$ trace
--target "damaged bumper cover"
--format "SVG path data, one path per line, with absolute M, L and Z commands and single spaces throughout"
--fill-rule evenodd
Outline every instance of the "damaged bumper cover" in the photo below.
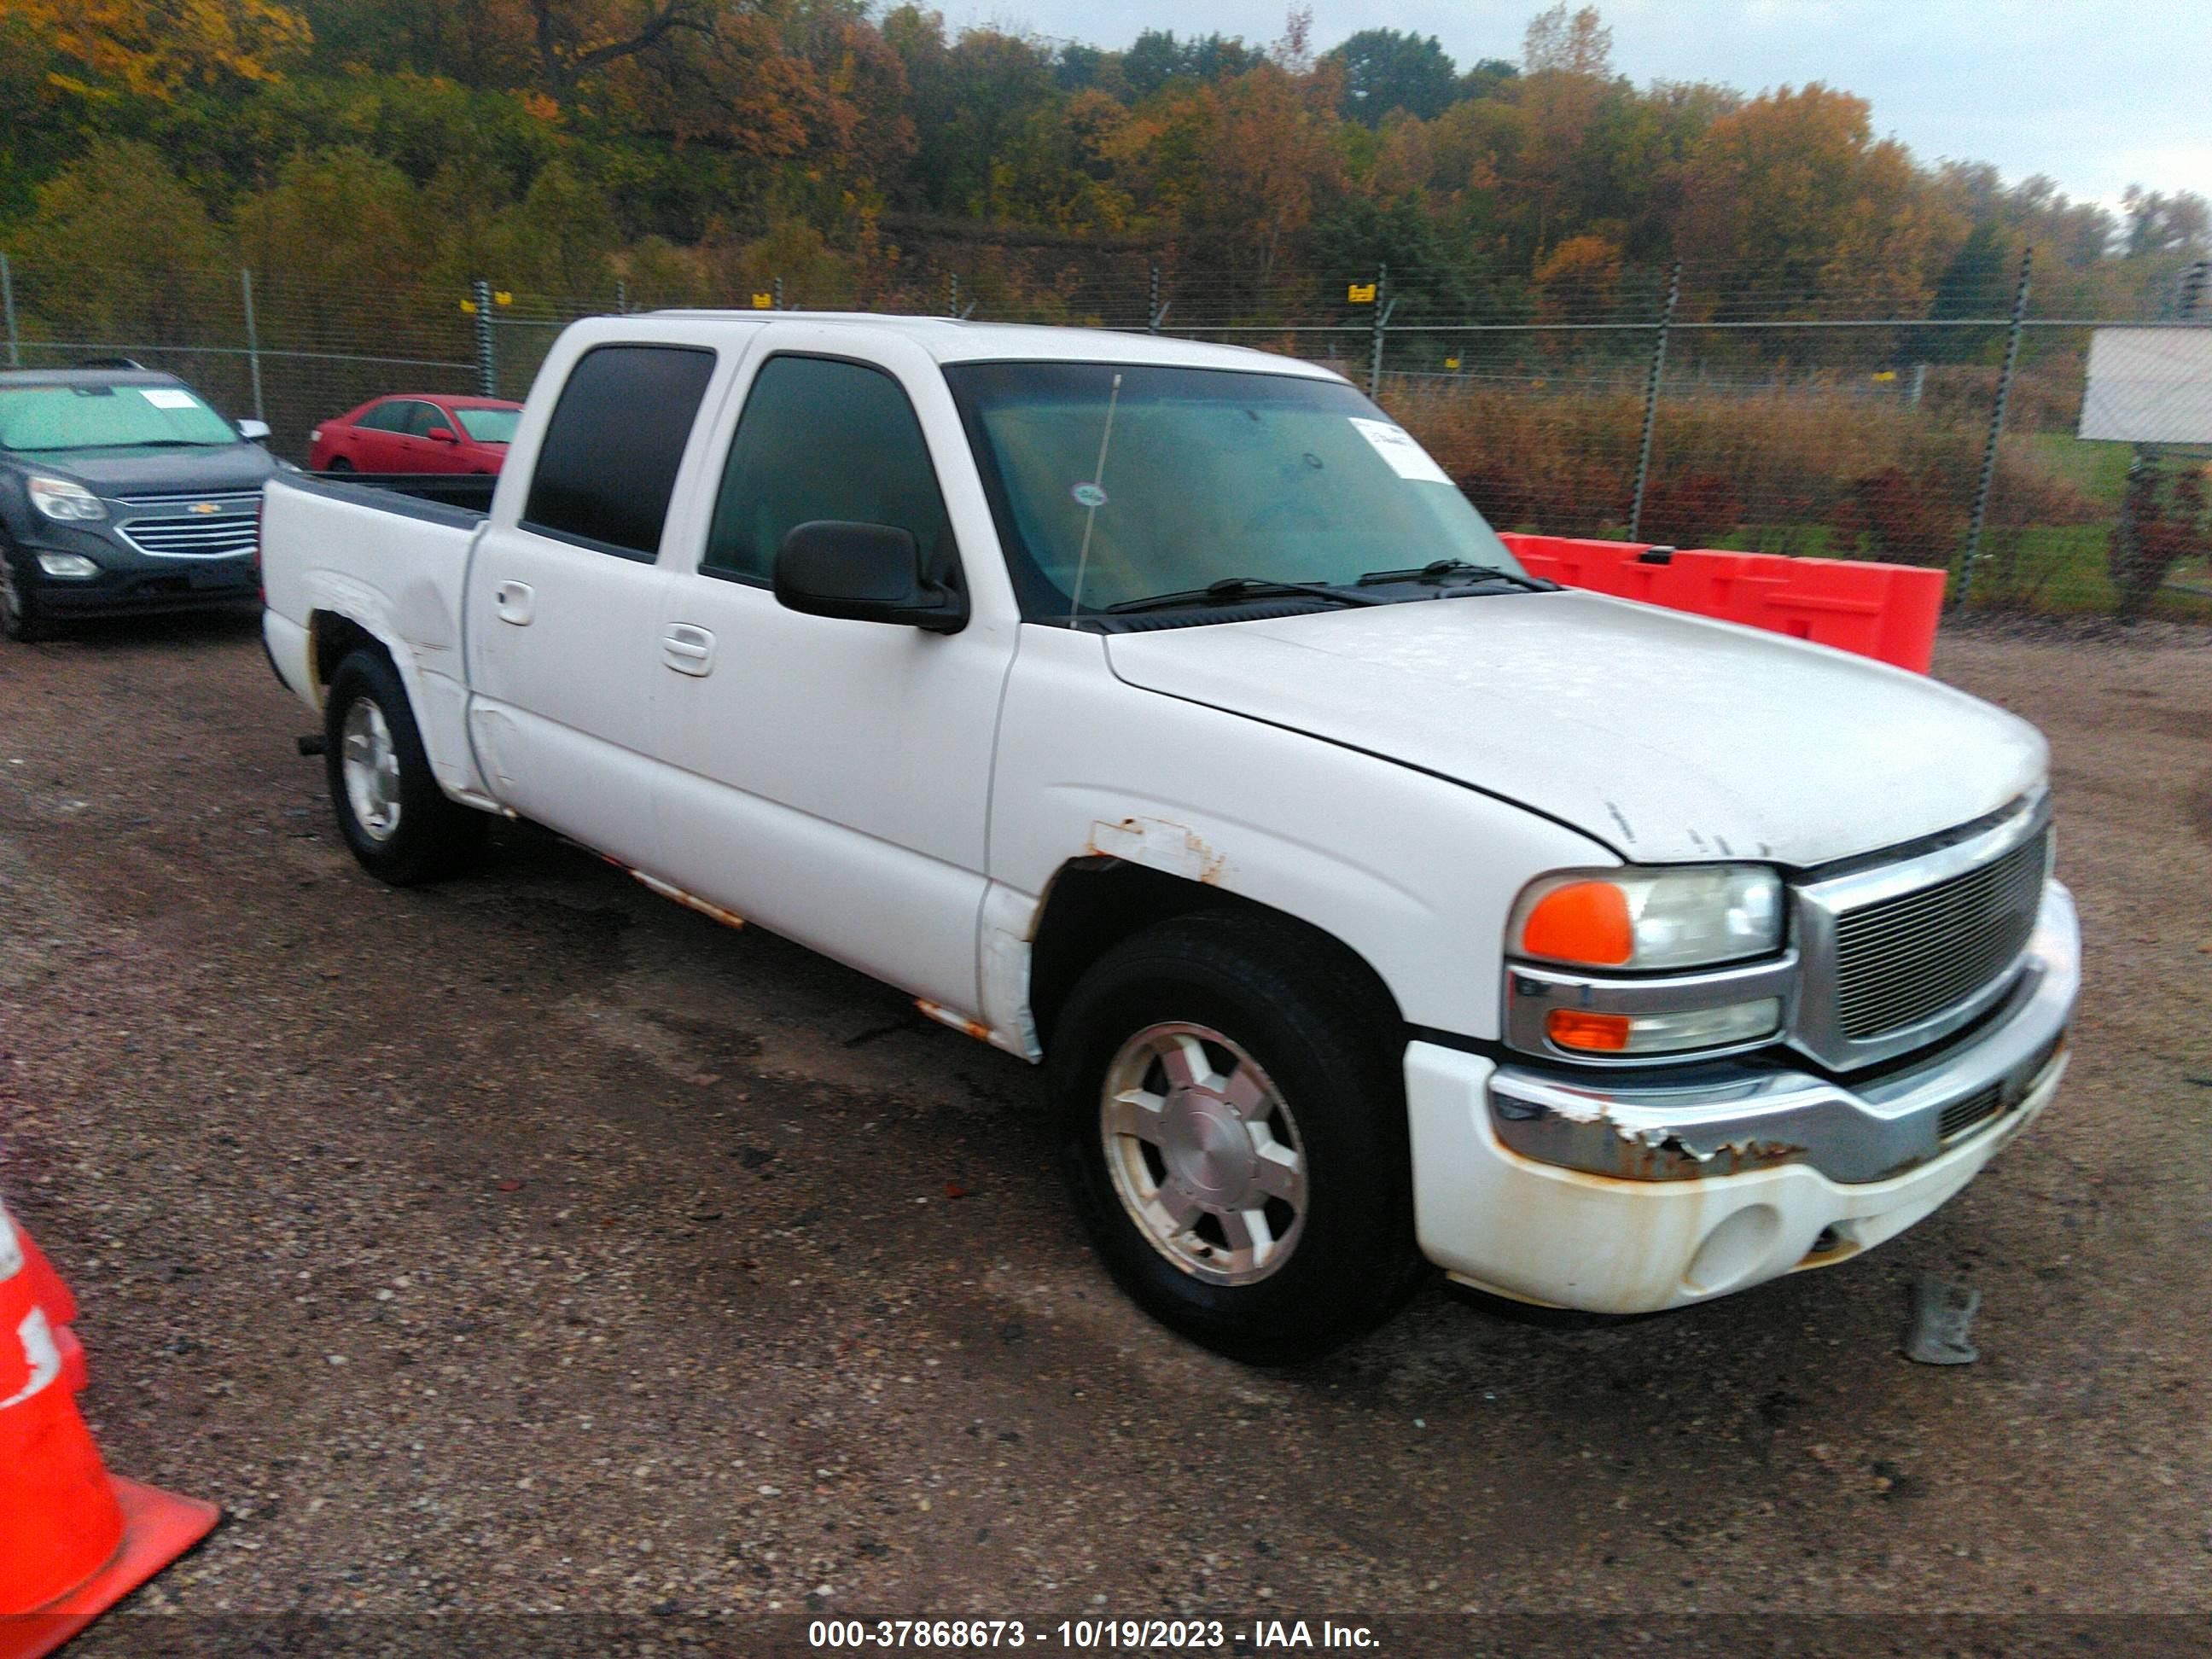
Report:
M 1498 1144 L 1523 1158 L 1553 1166 L 1633 1182 L 1695 1181 L 1801 1163 L 1837 1183 L 1875 1182 L 1919 1166 L 1997 1128 L 2045 1088 L 2063 1060 L 2064 1035 L 2079 987 L 2080 931 L 2070 895 L 2056 882 L 2049 884 L 2017 982 L 1997 1010 L 1930 1056 L 1867 1080 L 1844 1081 L 1764 1061 L 1719 1062 L 1646 1080 L 1595 1080 L 1510 1064 L 1498 1066 L 1488 1083 L 1492 1130 Z

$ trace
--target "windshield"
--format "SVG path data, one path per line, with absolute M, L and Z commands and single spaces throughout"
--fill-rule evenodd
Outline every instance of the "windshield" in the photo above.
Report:
M 511 442 L 520 418 L 520 410 L 462 407 L 453 411 L 468 438 L 477 442 L 507 444 Z
M 174 385 L 94 385 L 10 387 L 0 390 L 0 447 L 12 451 L 52 452 L 114 447 L 228 446 L 242 441 L 230 423 L 189 391 Z
M 945 370 L 983 467 L 1025 614 L 1052 621 L 1227 581 L 1353 584 L 1369 572 L 1454 560 L 1517 574 L 1522 568 L 1436 463 L 1369 400 L 1340 381 L 1225 370 L 1045 362 L 949 365 Z

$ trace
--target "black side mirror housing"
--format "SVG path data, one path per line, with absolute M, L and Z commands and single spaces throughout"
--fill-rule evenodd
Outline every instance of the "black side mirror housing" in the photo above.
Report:
M 784 538 L 775 561 L 773 588 L 779 603 L 803 614 L 910 626 L 948 635 L 963 629 L 969 617 L 966 596 L 953 586 L 931 580 L 922 569 L 917 543 L 910 532 L 887 526 L 847 521 L 816 520 L 795 526 Z

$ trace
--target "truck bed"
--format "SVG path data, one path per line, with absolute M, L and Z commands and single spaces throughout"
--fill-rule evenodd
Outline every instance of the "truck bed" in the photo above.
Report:
M 497 482 L 496 476 L 449 473 L 416 474 L 374 474 L 348 471 L 289 474 L 284 482 L 296 487 L 315 487 L 368 505 L 430 521 L 472 526 L 488 515 Z M 442 509 L 435 513 L 422 512 L 423 507 Z

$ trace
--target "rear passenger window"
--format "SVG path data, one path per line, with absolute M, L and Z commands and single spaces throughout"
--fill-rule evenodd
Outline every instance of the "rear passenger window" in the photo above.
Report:
M 655 558 L 677 471 L 715 359 L 713 351 L 684 347 L 623 345 L 594 348 L 578 361 L 559 397 L 537 461 L 522 520 L 524 528 L 605 552 L 648 562 Z
M 915 536 L 924 569 L 941 580 L 948 578 L 953 552 L 949 522 L 919 421 L 902 387 L 882 370 L 837 360 L 787 356 L 772 358 L 761 368 L 750 391 L 730 453 L 701 566 L 706 574 L 765 583 L 771 580 L 776 551 L 793 526 L 817 520 L 852 521 L 902 528 Z
M 405 400 L 391 400 L 377 405 L 364 414 L 356 424 L 359 428 L 398 432 L 404 431 L 409 410 L 414 406 Z

